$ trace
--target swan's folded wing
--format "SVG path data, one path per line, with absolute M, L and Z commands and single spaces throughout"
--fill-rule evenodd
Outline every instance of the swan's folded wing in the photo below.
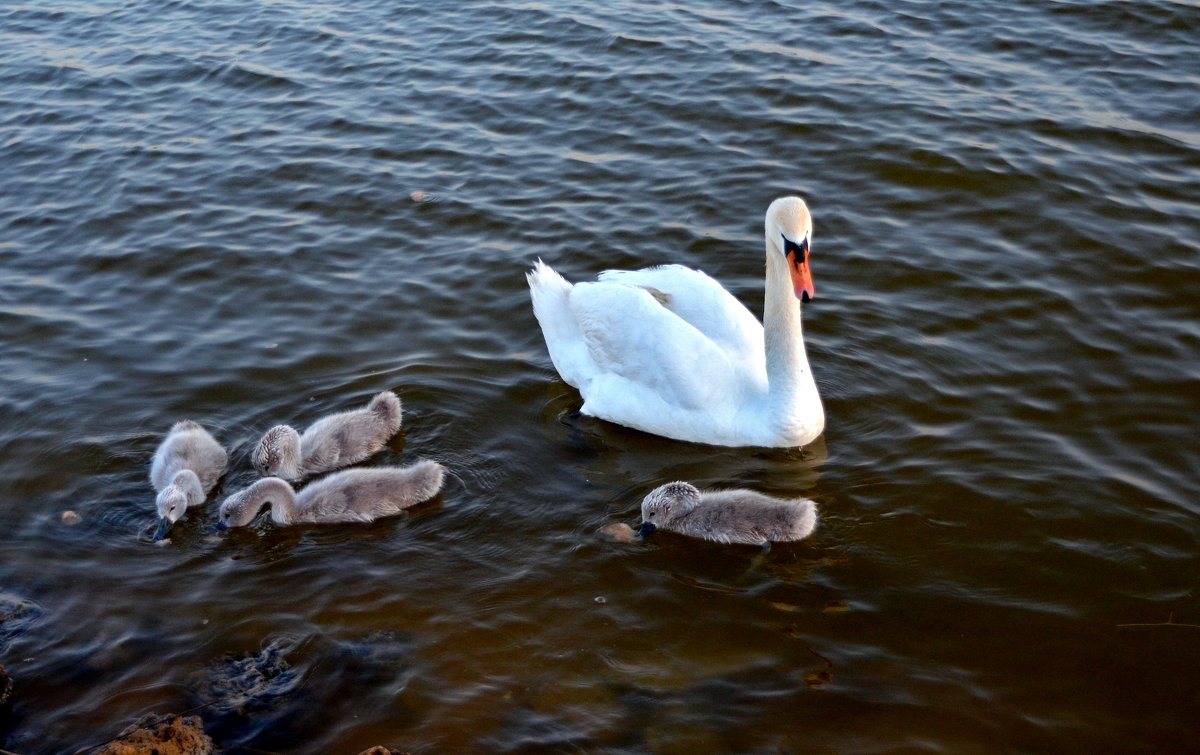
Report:
M 647 289 L 666 308 L 691 325 L 728 353 L 735 362 L 765 365 L 763 333 L 762 325 L 746 307 L 716 281 L 703 272 L 675 264 L 633 271 L 609 270 L 599 276 L 601 281 L 637 286 Z
M 570 305 L 596 369 L 591 381 L 598 389 L 606 376 L 618 376 L 641 387 L 640 393 L 657 396 L 667 406 L 695 409 L 725 401 L 736 388 L 736 375 L 728 355 L 710 339 L 661 303 L 660 299 L 644 287 L 613 282 L 576 284 L 571 294 Z M 586 401 L 591 399 L 587 384 L 580 387 Z

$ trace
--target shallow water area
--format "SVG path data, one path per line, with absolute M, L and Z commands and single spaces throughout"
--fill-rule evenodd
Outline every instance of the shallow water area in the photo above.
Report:
M 15 682 L 9 709 L 0 712 L 0 748 L 22 754 L 69 752 L 104 741 L 144 714 L 194 710 L 223 752 L 356 753 L 378 743 L 413 752 L 581 752 L 1182 751 L 1194 748 L 1200 693 L 1200 459 L 1194 434 L 1200 411 L 1200 117 L 1194 61 L 1200 5 L 1170 0 L 938 3 L 456 4 L 80 4 L 0 6 L 0 333 L 0 663 Z M 762 314 L 762 214 L 773 197 L 801 193 L 813 211 L 816 299 L 803 307 L 805 340 L 827 413 L 827 432 L 806 449 L 721 448 L 666 440 L 580 415 L 580 394 L 556 377 L 530 309 L 524 273 L 538 257 L 575 282 L 615 268 L 681 262 L 704 270 Z M 403 431 L 369 465 L 438 459 L 449 471 L 443 493 L 403 515 L 370 524 L 280 528 L 266 520 L 217 536 L 216 503 L 255 479 L 248 454 L 264 430 L 358 407 L 386 388 L 404 400 Z M 615 523 L 637 526 L 642 496 L 670 479 L 815 499 L 820 523 L 811 538 L 761 551 L 659 534 L 625 543 L 602 532 Z M 149 458 L 169 426 L 186 417 L 204 424 L 231 454 L 216 493 L 157 545 Z

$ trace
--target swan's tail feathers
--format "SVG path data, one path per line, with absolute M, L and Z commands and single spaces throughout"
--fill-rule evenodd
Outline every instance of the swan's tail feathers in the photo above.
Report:
M 416 504 L 434 497 L 442 487 L 445 470 L 441 464 L 431 460 L 423 459 L 407 467 L 409 492 L 408 499 L 408 505 Z
M 389 390 L 380 393 L 373 397 L 366 409 L 379 415 L 387 427 L 399 430 L 402 420 L 402 406 L 399 397 L 393 392 Z
M 553 364 L 564 381 L 577 388 L 588 373 L 591 362 L 580 328 L 569 302 L 573 285 L 539 259 L 526 275 L 529 286 L 534 313 L 540 325 Z
M 553 286 L 566 290 L 570 290 L 571 284 L 539 258 L 534 263 L 533 269 L 527 272 L 526 276 L 532 289 L 536 285 L 545 288 Z

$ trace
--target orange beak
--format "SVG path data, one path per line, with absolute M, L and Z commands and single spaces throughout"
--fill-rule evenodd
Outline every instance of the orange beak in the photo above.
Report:
M 808 302 L 815 297 L 815 289 L 809 265 L 806 263 L 794 264 L 791 267 L 791 275 L 795 294 L 798 299 L 803 302 Z
M 799 245 L 784 237 L 784 248 L 785 254 L 790 264 L 790 270 L 795 296 L 802 302 L 807 302 L 815 298 L 815 289 L 808 261 L 808 241 L 807 236 Z

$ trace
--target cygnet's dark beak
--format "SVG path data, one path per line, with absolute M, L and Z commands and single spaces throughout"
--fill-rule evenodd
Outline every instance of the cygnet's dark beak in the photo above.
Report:
M 653 532 L 657 528 L 652 522 L 644 521 L 637 532 L 637 537 L 643 539 Z
M 155 541 L 160 541 L 164 539 L 173 526 L 173 522 L 165 517 L 160 518 L 158 526 L 152 538 Z
M 218 521 L 213 531 L 215 533 L 223 532 L 229 529 L 228 525 L 223 521 Z

